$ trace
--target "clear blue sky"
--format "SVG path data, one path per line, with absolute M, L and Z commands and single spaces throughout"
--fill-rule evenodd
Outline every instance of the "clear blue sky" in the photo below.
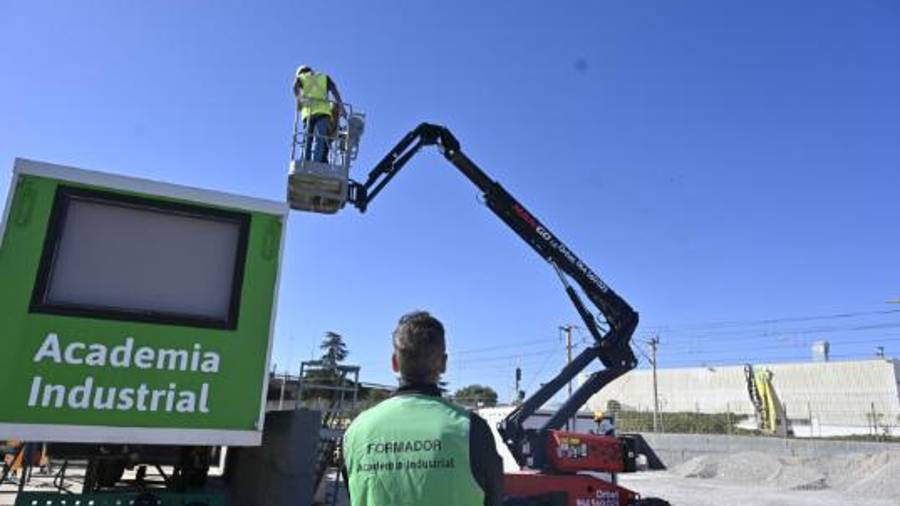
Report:
M 200 2 L 0 2 L 0 161 L 9 169 L 18 156 L 275 199 L 283 198 L 292 115 L 291 78 L 296 65 L 306 63 L 330 72 L 347 100 L 366 110 L 370 119 L 355 173 L 360 178 L 407 131 L 423 120 L 450 125 L 470 156 L 521 200 L 642 314 L 636 342 L 660 331 L 662 366 L 806 359 L 810 340 L 830 339 L 837 357 L 871 356 L 877 343 L 900 355 L 900 313 L 856 314 L 900 310 L 884 302 L 900 296 L 900 8 L 895 1 L 689 2 Z M 308 358 L 326 329 L 343 333 L 367 380 L 388 382 L 389 333 L 402 312 L 427 308 L 444 320 L 449 331 L 451 388 L 474 382 L 491 384 L 507 397 L 515 365 L 523 366 L 526 388 L 551 377 L 565 357 L 556 326 L 578 319 L 552 271 L 478 202 L 473 187 L 435 153 L 425 153 L 409 165 L 363 216 L 350 209 L 337 216 L 291 215 L 273 358 L 281 370 Z M 5 195 L 10 171 L 2 170 L 0 188 Z M 854 312 L 853 316 L 783 320 Z

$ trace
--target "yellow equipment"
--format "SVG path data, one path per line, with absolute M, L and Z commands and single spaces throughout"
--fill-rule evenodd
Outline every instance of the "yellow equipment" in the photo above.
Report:
M 760 368 L 756 371 L 751 364 L 745 364 L 744 369 L 749 395 L 754 406 L 759 429 L 765 432 L 782 436 L 788 434 L 789 430 L 782 403 L 778 398 L 777 394 L 772 381 L 774 375 L 770 370 Z

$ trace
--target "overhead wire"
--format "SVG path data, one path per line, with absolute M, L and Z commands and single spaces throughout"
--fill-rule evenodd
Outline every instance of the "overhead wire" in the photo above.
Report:
M 821 315 L 777 318 L 752 320 L 738 320 L 689 324 L 680 324 L 673 325 L 665 324 L 652 327 L 659 332 L 669 332 L 680 329 L 683 330 L 695 330 L 707 328 L 717 328 L 735 326 L 746 326 L 820 320 L 853 318 L 854 317 L 883 315 L 900 313 L 900 309 L 892 309 L 888 310 L 883 310 L 861 311 L 836 313 Z
M 682 337 L 699 342 L 728 340 L 732 341 L 739 340 L 746 340 L 784 336 L 833 333 L 854 332 L 877 330 L 887 330 L 900 328 L 900 322 L 880 322 L 863 325 L 818 327 L 770 329 L 763 331 L 749 332 L 745 331 L 736 334 L 722 333 L 683 334 L 677 333 L 659 333 L 672 338 Z
M 808 359 L 807 349 L 819 340 L 828 341 L 832 348 L 837 346 L 842 348 L 842 353 L 829 355 L 832 359 L 845 358 L 869 358 L 874 356 L 870 350 L 862 348 L 867 344 L 876 345 L 900 342 L 900 336 L 894 330 L 900 328 L 900 322 L 896 318 L 900 309 L 844 312 L 821 315 L 703 323 L 686 325 L 660 325 L 642 329 L 641 334 L 649 336 L 659 334 L 664 336 L 660 362 L 661 366 L 690 365 L 701 365 L 713 362 L 727 364 L 760 361 L 770 362 L 774 360 L 793 361 Z M 806 325 L 795 325 L 800 322 L 811 322 Z M 635 350 L 643 351 L 637 344 Z M 641 338 L 636 338 L 633 342 L 638 343 Z
M 484 347 L 472 348 L 448 352 L 452 355 L 459 355 L 474 354 L 501 349 L 509 349 L 512 347 L 532 346 L 536 344 L 546 344 L 555 340 L 556 338 L 543 337 L 544 338 L 527 341 L 518 341 L 511 343 L 501 344 Z
M 804 349 L 820 338 L 828 340 L 832 345 L 860 345 L 868 342 L 879 343 L 900 342 L 900 335 L 894 334 L 871 336 L 872 331 L 900 329 L 900 322 L 890 317 L 900 314 L 900 309 L 869 311 L 853 311 L 809 316 L 723 321 L 677 325 L 658 325 L 642 329 L 641 335 L 662 334 L 664 341 L 661 347 L 660 365 L 664 367 L 680 366 L 735 365 L 746 362 L 769 362 L 802 360 L 806 355 Z M 525 386 L 529 390 L 543 373 L 558 347 L 540 347 L 558 341 L 558 337 L 546 337 L 537 339 L 450 351 L 451 358 L 469 373 L 497 368 L 498 363 L 515 361 L 518 366 L 538 366 Z M 582 327 L 574 326 L 580 338 L 573 343 L 574 347 L 589 345 L 592 339 Z M 855 353 L 830 354 L 832 358 L 857 358 L 870 356 L 860 351 Z M 518 350 L 524 348 L 530 351 L 495 355 L 490 353 L 509 349 L 513 347 Z M 633 339 L 635 349 L 649 362 L 649 357 L 639 345 L 640 337 Z M 834 320 L 834 324 L 787 325 L 803 322 L 822 322 Z M 853 335 L 865 331 L 865 336 Z M 808 337 L 814 334 L 821 335 L 814 338 Z

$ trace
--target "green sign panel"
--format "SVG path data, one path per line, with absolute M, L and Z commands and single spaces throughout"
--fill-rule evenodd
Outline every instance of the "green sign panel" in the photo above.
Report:
M 280 203 L 18 159 L 0 232 L 0 439 L 77 442 L 256 445 L 260 443 L 286 207 Z

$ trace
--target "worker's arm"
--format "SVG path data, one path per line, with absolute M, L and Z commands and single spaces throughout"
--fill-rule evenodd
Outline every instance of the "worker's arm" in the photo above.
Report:
M 474 413 L 470 413 L 470 459 L 473 477 L 484 492 L 484 506 L 501 506 L 503 501 L 503 465 L 502 460 L 497 451 L 494 437 L 486 421 Z
M 302 99 L 302 83 L 299 77 L 295 79 L 293 87 L 293 92 L 295 96 L 296 100 L 297 109 L 300 109 L 302 105 L 301 101 Z
M 333 80 L 329 76 L 327 83 L 328 90 L 332 93 L 335 99 L 336 108 L 335 112 L 337 117 L 345 115 L 345 111 L 343 105 L 343 101 L 341 97 L 337 87 Z

